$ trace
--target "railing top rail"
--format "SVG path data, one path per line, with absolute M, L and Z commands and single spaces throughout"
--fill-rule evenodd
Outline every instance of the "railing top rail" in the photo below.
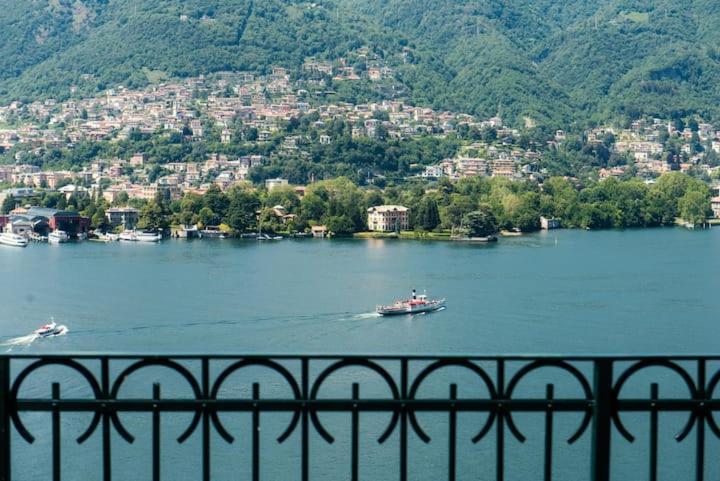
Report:
M 429 354 L 425 353 L 403 354 L 363 353 L 344 354 L 340 353 L 309 353 L 305 354 L 271 353 L 221 353 L 217 354 L 197 353 L 128 353 L 124 352 L 110 353 L 83 352 L 78 353 L 56 352 L 52 353 L 6 353 L 0 354 L 0 359 L 63 359 L 67 358 L 80 359 L 99 359 L 103 358 L 118 359 L 168 359 L 189 360 L 212 359 L 216 360 L 246 358 L 244 359 L 263 358 L 270 358 L 280 360 L 300 360 L 304 359 L 325 360 L 350 359 L 397 360 L 418 360 L 457 359 L 479 361 L 495 361 L 499 360 L 512 361 L 539 360 L 588 361 L 604 360 L 625 361 L 655 360 L 659 359 L 679 361 L 694 361 L 699 360 L 720 361 L 720 354 L 653 354 L 649 353 L 641 354 L 559 354 L 527 353 L 497 354 L 475 354 L 441 353 Z

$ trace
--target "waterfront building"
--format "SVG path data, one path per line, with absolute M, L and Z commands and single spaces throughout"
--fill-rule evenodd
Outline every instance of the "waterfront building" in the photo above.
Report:
M 327 237 L 328 233 L 328 230 L 327 226 L 323 225 L 316 225 L 311 227 L 312 236 L 316 238 L 323 238 Z
M 139 219 L 139 212 L 137 209 L 130 207 L 124 207 L 120 208 L 111 208 L 106 211 L 106 215 L 109 224 L 113 227 L 122 226 L 126 229 L 130 230 L 135 228 Z
M 368 227 L 370 231 L 385 232 L 390 232 L 409 229 L 409 209 L 403 206 L 397 205 L 382 205 L 368 208 Z
M 17 208 L 10 212 L 9 220 L 9 224 L 18 225 L 25 222 L 29 223 L 31 231 L 42 235 L 47 235 L 50 231 L 62 230 L 72 237 L 82 234 L 87 234 L 90 227 L 90 218 L 71 211 L 62 211 L 57 209 L 37 207 Z
M 713 212 L 714 218 L 720 219 L 720 196 L 716 197 L 711 198 L 711 207 Z
M 547 230 L 556 229 L 560 228 L 561 224 L 560 219 L 554 218 L 547 218 L 541 215 L 540 219 L 541 229 Z

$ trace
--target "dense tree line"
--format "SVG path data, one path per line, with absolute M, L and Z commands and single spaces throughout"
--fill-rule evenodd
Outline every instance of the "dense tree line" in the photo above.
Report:
M 366 230 L 367 207 L 385 204 L 399 204 L 410 208 L 410 229 L 421 231 L 447 230 L 463 226 L 471 213 L 491 214 L 493 224 L 499 229 L 514 229 L 529 233 L 540 228 L 540 216 L 560 219 L 564 227 L 597 229 L 664 226 L 673 224 L 678 217 L 692 223 L 702 223 L 709 215 L 709 190 L 705 184 L 684 174 L 672 173 L 661 177 L 651 185 L 635 179 L 625 180 L 609 179 L 583 186 L 561 177 L 550 178 L 542 184 L 498 178 L 473 177 L 454 182 L 442 180 L 434 184 L 420 183 L 407 187 L 360 187 L 346 178 L 321 181 L 310 186 L 302 197 L 291 187 L 276 188 L 271 193 L 249 187 L 235 187 L 224 193 L 213 187 L 203 196 L 188 194 L 180 201 L 167 204 L 165 216 L 173 223 L 225 224 L 230 228 L 239 232 L 261 229 L 279 232 L 303 231 L 314 225 L 326 225 L 335 234 L 348 234 Z M 164 217 L 156 207 L 159 220 Z M 275 210 L 282 206 L 280 214 Z
M 403 187 L 391 186 L 381 189 L 375 186 L 361 187 L 344 177 L 310 184 L 302 197 L 292 186 L 275 188 L 270 192 L 250 186 L 236 186 L 225 192 L 213 185 L 204 195 L 186 194 L 181 200 L 170 201 L 161 195 L 150 201 L 130 199 L 124 194 L 116 200 L 115 205 L 132 205 L 140 209 L 140 228 L 163 229 L 176 224 L 223 225 L 238 233 L 261 230 L 280 232 L 294 232 L 307 230 L 314 225 L 325 225 L 335 234 L 344 235 L 367 230 L 367 211 L 369 207 L 386 204 L 404 205 L 410 209 L 410 228 L 419 231 L 437 231 L 458 228 L 468 223 L 468 215 L 492 215 L 492 224 L 499 229 L 513 229 L 529 233 L 540 228 L 540 216 L 560 219 L 564 227 L 597 229 L 664 226 L 673 224 L 677 217 L 693 223 L 702 223 L 710 214 L 710 191 L 705 183 L 681 173 L 672 173 L 661 176 L 653 185 L 636 179 L 618 180 L 613 178 L 585 185 L 560 177 L 553 177 L 541 184 L 497 178 L 475 177 L 453 182 L 445 179 L 433 184 L 422 182 Z M 93 227 L 105 229 L 105 211 L 110 205 L 100 196 L 68 199 L 58 192 L 44 192 L 31 201 L 41 206 L 78 211 L 92 218 Z M 1 205 L 4 213 L 14 208 L 14 200 L 10 197 Z

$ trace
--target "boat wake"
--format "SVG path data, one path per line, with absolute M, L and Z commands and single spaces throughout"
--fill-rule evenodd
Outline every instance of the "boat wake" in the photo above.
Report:
M 382 317 L 379 313 L 375 312 L 367 312 L 369 313 L 365 313 L 354 315 L 351 319 L 356 320 L 369 319 Z
M 39 335 L 35 334 L 29 334 L 29 335 L 13 338 L 6 341 L 0 344 L 2 346 L 14 347 L 17 346 L 28 346 L 34 342 L 34 341 L 40 337 Z

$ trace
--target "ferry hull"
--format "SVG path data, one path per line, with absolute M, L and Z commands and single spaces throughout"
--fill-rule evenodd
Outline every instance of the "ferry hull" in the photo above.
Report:
M 437 301 L 432 301 L 426 304 L 418 305 L 385 306 L 378 306 L 376 310 L 377 313 L 383 316 L 409 315 L 437 311 L 445 306 L 445 300 L 439 300 Z

